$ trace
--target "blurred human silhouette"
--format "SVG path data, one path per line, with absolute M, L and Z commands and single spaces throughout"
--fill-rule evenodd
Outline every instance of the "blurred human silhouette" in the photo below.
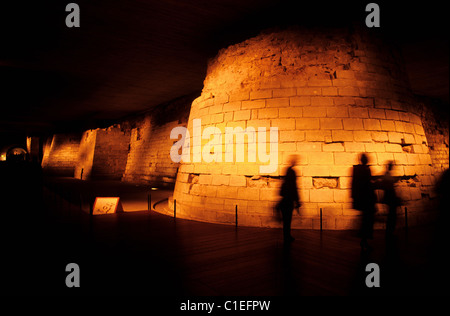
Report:
M 280 192 L 281 200 L 278 205 L 278 208 L 281 213 L 282 217 L 283 225 L 283 236 L 286 243 L 292 242 L 294 239 L 291 235 L 291 225 L 293 209 L 296 208 L 299 213 L 298 208 L 300 207 L 300 203 L 296 180 L 297 176 L 295 171 L 293 168 L 297 164 L 298 158 L 296 155 L 292 155 L 289 160 L 290 164 L 286 172 L 284 180 L 282 184 Z
M 368 157 L 364 152 L 360 156 L 360 165 L 353 165 L 352 188 L 351 196 L 353 200 L 353 208 L 362 211 L 362 221 L 360 233 L 361 239 L 361 246 L 363 250 L 371 249 L 366 239 L 371 239 L 373 236 L 373 229 L 375 209 L 375 204 L 376 200 L 370 167 L 368 165 Z
M 401 201 L 397 194 L 394 186 L 398 179 L 392 175 L 392 171 L 394 167 L 394 161 L 388 161 L 386 165 L 386 171 L 381 180 L 380 187 L 383 191 L 383 197 L 382 202 L 388 206 L 388 213 L 386 227 L 386 239 L 389 243 L 393 238 L 396 225 L 397 215 L 397 207 L 401 206 Z

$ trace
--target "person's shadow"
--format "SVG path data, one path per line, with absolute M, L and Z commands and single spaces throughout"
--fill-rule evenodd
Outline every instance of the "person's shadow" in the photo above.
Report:
M 283 234 L 284 242 L 287 244 L 295 240 L 291 234 L 291 229 L 292 215 L 294 208 L 298 210 L 301 205 L 299 197 L 298 189 L 297 184 L 297 175 L 294 169 L 298 162 L 298 155 L 293 155 L 289 157 L 290 166 L 287 169 L 284 178 L 284 180 L 281 186 L 280 193 L 281 199 L 276 207 L 277 212 L 281 213 L 281 215 L 283 226 Z

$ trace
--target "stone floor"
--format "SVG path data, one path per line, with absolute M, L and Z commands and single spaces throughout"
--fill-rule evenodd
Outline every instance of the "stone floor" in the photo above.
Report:
M 75 201 L 68 200 L 48 189 L 44 189 L 44 207 L 34 216 L 4 218 L 2 236 L 4 243 L 1 269 L 5 274 L 1 284 L 13 294 L 100 295 L 166 295 L 170 296 L 189 295 L 250 295 L 390 295 L 443 294 L 448 277 L 444 258 L 449 245 L 438 241 L 433 226 L 410 228 L 407 232 L 399 229 L 396 241 L 387 249 L 383 231 L 376 231 L 371 243 L 373 251 L 361 252 L 357 232 L 351 231 L 293 230 L 295 241 L 288 246 L 283 245 L 281 229 L 238 227 L 178 219 L 147 210 L 146 187 L 135 187 L 136 205 L 140 204 L 144 210 L 105 215 L 91 216 Z M 84 192 L 98 193 L 102 190 L 123 194 L 124 208 L 131 199 L 130 188 L 117 183 L 91 184 L 57 179 L 58 186 L 48 185 L 72 197 Z M 367 288 L 364 281 L 368 273 L 364 270 L 368 263 L 377 263 L 380 268 L 380 288 Z M 65 287 L 66 265 L 73 262 L 80 266 L 80 288 Z M 161 189 L 159 198 L 165 198 Z

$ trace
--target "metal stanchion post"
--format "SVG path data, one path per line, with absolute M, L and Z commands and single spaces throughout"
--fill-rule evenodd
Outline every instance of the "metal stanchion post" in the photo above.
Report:
M 174 219 L 176 219 L 176 199 L 174 199 Z
M 149 193 L 148 196 L 148 211 L 151 211 L 152 207 L 151 209 L 151 193 Z
M 322 232 L 322 217 L 323 219 L 322 214 L 322 208 L 320 208 L 320 232 Z
M 405 207 L 405 231 L 407 234 L 408 230 L 408 218 L 407 207 Z

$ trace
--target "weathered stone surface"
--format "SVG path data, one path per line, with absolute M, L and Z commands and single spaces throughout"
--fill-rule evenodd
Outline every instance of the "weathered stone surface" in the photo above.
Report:
M 338 178 L 336 177 L 313 177 L 313 187 L 317 189 L 324 188 L 337 188 L 338 186 Z
M 286 164 L 292 154 L 299 154 L 298 185 L 303 204 L 300 217 L 292 223 L 296 227 L 318 228 L 317 216 L 321 207 L 325 215 L 324 227 L 328 229 L 345 229 L 358 227 L 360 218 L 359 213 L 351 209 L 351 182 L 352 166 L 357 163 L 360 152 L 368 152 L 373 174 L 382 175 L 387 160 L 396 160 L 396 173 L 400 176 L 420 176 L 413 181 L 417 189 L 412 190 L 410 186 L 398 186 L 406 204 L 413 208 L 419 201 L 419 194 L 430 192 L 433 175 L 431 165 L 440 170 L 449 165 L 443 161 L 448 155 L 448 144 L 442 139 L 448 136 L 448 126 L 440 129 L 444 136 L 440 138 L 431 126 L 436 118 L 427 119 L 421 105 L 415 105 L 398 56 L 379 39 L 371 37 L 361 30 L 351 34 L 346 30 L 332 30 L 328 32 L 289 29 L 284 31 L 265 33 L 222 50 L 209 64 L 202 94 L 192 105 L 188 128 L 192 128 L 192 118 L 200 118 L 209 124 L 232 126 L 238 122 L 242 128 L 278 127 L 278 167 L 274 173 L 263 175 L 259 172 L 260 162 L 224 163 L 211 166 L 205 162 L 195 163 L 194 170 L 200 173 L 216 174 L 208 185 L 217 187 L 216 195 L 235 205 L 246 203 L 243 222 L 247 225 L 273 225 L 272 209 L 277 200 Z M 192 207 L 184 213 L 187 218 L 213 218 L 217 220 L 226 216 L 210 216 L 204 214 L 218 211 L 204 204 L 199 211 Z M 210 98 L 215 95 L 228 95 L 222 109 L 228 116 L 219 117 L 220 108 L 211 103 Z M 173 195 L 188 206 L 194 204 L 182 190 L 181 184 Z M 179 172 L 189 172 L 191 165 L 182 163 Z M 185 178 L 178 176 L 177 183 L 183 184 Z M 406 143 L 412 149 L 406 153 L 404 149 Z M 434 151 L 427 146 L 432 141 Z

